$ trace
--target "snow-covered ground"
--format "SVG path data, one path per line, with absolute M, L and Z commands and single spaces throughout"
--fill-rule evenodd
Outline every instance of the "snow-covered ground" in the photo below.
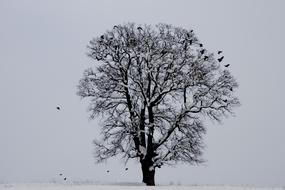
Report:
M 265 188 L 257 187 L 248 187 L 226 186 L 161 186 L 149 187 L 143 185 L 143 184 L 121 183 L 123 184 L 109 185 L 87 184 L 63 184 L 43 183 L 32 183 L 28 184 L 0 184 L 0 189 L 3 190 L 147 190 L 183 190 L 285 190 L 285 187 L 275 188 L 263 187 Z

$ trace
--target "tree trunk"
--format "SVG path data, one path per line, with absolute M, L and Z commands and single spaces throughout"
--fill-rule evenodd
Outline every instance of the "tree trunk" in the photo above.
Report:
M 147 149 L 145 158 L 143 158 L 141 159 L 141 163 L 143 178 L 143 182 L 148 186 L 155 186 L 155 169 L 153 166 L 154 163 L 153 162 L 152 158 L 154 157 L 153 136 L 154 126 L 153 128 L 154 121 L 154 117 L 152 107 L 154 105 L 150 105 L 149 107 L 148 105 L 149 123 L 152 125 L 149 129 L 147 137 Z M 149 83 L 150 85 L 150 82 Z
M 141 163 L 142 170 L 143 180 L 142 182 L 146 184 L 148 186 L 155 186 L 155 172 L 154 167 L 153 169 L 152 167 L 150 171 L 151 164 L 149 163 L 151 162 L 143 161 Z

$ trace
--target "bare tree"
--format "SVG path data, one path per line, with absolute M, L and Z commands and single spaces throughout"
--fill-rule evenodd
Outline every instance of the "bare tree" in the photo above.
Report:
M 206 130 L 202 120 L 209 118 L 219 122 L 226 116 L 233 114 L 232 109 L 240 104 L 238 98 L 233 95 L 238 85 L 228 69 L 221 64 L 214 55 L 205 49 L 192 30 L 187 30 L 167 24 L 159 24 L 154 27 L 147 25 L 136 25 L 132 23 L 115 26 L 100 37 L 90 40 L 88 56 L 97 61 L 95 69 L 90 68 L 85 71 L 78 87 L 78 95 L 83 98 L 88 98 L 90 102 L 89 110 L 91 119 L 102 113 L 104 120 L 102 124 L 102 139 L 93 141 L 96 147 L 96 158 L 98 162 L 105 160 L 116 155 L 120 154 L 127 160 L 134 157 L 141 163 L 143 182 L 149 185 L 155 185 L 155 170 L 165 164 L 175 164 L 179 162 L 186 162 L 192 164 L 198 164 L 202 162 L 203 136 Z

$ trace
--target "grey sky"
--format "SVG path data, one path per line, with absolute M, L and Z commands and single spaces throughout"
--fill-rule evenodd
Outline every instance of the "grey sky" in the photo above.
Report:
M 268 1 L 260 0 L 245 0 L 241 1 L 223 0 L 213 1 L 209 0 L 197 1 L 176 0 L 138 1 L 111 1 L 31 0 L 0 0 L 0 85 L 1 89 L 0 100 L 0 182 L 60 180 L 58 173 L 63 171 L 70 179 L 77 180 L 89 179 L 103 181 L 141 181 L 141 173 L 139 166 L 130 161 L 128 172 L 124 171 L 124 164 L 118 157 L 105 164 L 95 165 L 92 155 L 93 147 L 91 143 L 98 133 L 97 121 L 88 121 L 86 110 L 88 104 L 76 97 L 76 86 L 84 70 L 93 63 L 85 54 L 88 41 L 118 24 L 129 22 L 153 24 L 163 22 L 194 30 L 207 49 L 211 51 L 224 50 L 225 62 L 231 64 L 231 71 L 236 77 L 240 85 L 238 93 L 242 104 L 236 111 L 236 117 L 226 119 L 221 126 L 208 121 L 208 131 L 205 141 L 207 145 L 204 156 L 208 161 L 204 166 L 179 165 L 176 167 L 159 169 L 156 176 L 158 183 L 179 182 L 183 184 L 213 184 L 275 186 L 285 186 L 285 119 L 283 110 L 285 105 L 284 75 L 285 13 L 285 2 L 281 0 Z M 61 112 L 56 110 L 56 106 L 62 106 Z M 112 170 L 107 174 L 106 169 Z

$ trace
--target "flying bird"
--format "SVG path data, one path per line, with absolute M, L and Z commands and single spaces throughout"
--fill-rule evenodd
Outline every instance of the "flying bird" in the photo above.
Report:
M 206 49 L 203 49 L 199 52 L 202 54 L 204 54 L 205 50 Z
M 223 66 L 228 67 L 231 66 L 229 65 L 231 64 L 227 64 Z
M 129 168 L 125 168 L 126 172 L 128 169 Z
M 60 110 L 60 107 L 56 107 L 57 110 Z
M 64 178 L 65 182 L 67 179 L 65 176 Z
M 108 170 L 105 172 L 109 173 L 111 171 Z
M 62 176 L 64 174 L 61 173 L 58 175 Z
M 192 31 L 194 30 L 190 30 L 190 33 L 194 32 Z
M 224 58 L 224 56 L 223 56 L 219 58 L 218 61 L 221 62 Z
M 221 54 L 222 52 L 223 51 L 218 51 L 218 54 Z

